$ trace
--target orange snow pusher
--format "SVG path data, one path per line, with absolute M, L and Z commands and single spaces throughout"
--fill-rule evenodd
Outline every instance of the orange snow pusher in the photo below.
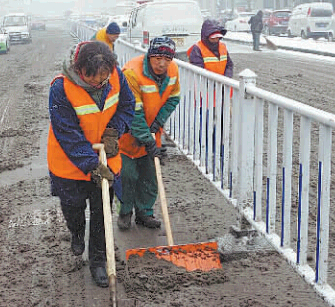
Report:
M 146 252 L 153 253 L 159 259 L 163 259 L 172 263 L 179 267 L 183 267 L 188 271 L 200 270 L 203 271 L 209 271 L 213 269 L 217 269 L 222 268 L 219 255 L 217 242 L 205 242 L 190 244 L 174 245 L 168 212 L 164 186 L 163 183 L 160 162 L 159 157 L 154 158 L 155 163 L 161 207 L 162 214 L 167 236 L 168 246 L 161 246 L 126 250 L 126 259 L 128 260 L 130 256 L 134 255 L 143 256 Z

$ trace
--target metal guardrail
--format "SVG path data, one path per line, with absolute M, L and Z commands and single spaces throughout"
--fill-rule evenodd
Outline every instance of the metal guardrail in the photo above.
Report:
M 86 24 L 82 22 L 78 22 L 73 20 L 68 20 L 67 23 L 67 27 L 68 27 L 71 34 L 74 37 L 80 41 L 86 41 L 91 39 L 98 29 L 96 28 L 91 27 Z
M 181 101 L 165 127 L 171 137 L 200 170 L 222 193 L 228 202 L 234 205 L 239 211 L 288 261 L 296 270 L 330 305 L 335 306 L 335 291 L 327 284 L 328 271 L 329 226 L 332 137 L 332 131 L 335 126 L 335 115 L 322 111 L 285 97 L 257 88 L 255 74 L 247 69 L 240 73 L 238 81 L 213 73 L 176 59 L 180 71 Z M 118 56 L 120 66 L 133 57 L 146 52 L 142 48 L 134 46 L 119 38 L 115 45 L 115 51 Z M 315 253 L 315 270 L 308 263 L 308 255 L 311 251 Z M 316 167 L 312 177 L 310 166 L 312 162 Z M 310 209 L 315 210 L 315 218 L 311 218 Z M 316 196 L 310 200 L 310 193 L 313 189 Z M 298 228 L 294 232 L 294 220 Z M 317 229 L 312 233 L 314 224 Z M 311 248 L 315 243 L 315 249 Z

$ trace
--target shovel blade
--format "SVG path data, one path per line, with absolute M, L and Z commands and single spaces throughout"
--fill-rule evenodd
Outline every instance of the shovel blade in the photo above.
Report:
M 213 269 L 221 269 L 222 267 L 219 255 L 217 242 L 204 242 L 200 243 L 190 244 L 167 246 L 162 246 L 146 248 L 132 249 L 126 251 L 126 259 L 128 260 L 130 256 L 135 255 L 142 257 L 146 252 L 153 253 L 159 259 L 163 259 L 170 262 L 179 267 L 182 267 L 189 271 L 199 270 L 204 271 L 209 271 Z

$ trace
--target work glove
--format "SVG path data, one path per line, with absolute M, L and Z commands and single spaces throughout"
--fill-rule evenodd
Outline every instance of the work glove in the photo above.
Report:
M 103 178 L 105 178 L 108 180 L 109 184 L 111 187 L 114 181 L 114 175 L 109 168 L 104 165 L 103 165 L 100 161 L 98 167 L 90 172 L 92 181 L 100 188 L 102 187 L 101 183 Z
M 156 133 L 161 127 L 160 123 L 155 119 L 151 125 L 150 128 L 150 132 L 152 133 Z
M 149 157 L 151 157 L 153 160 L 156 157 L 161 158 L 161 153 L 160 149 L 156 146 L 156 142 L 154 141 L 151 142 L 145 145 L 145 148 Z
M 119 151 L 118 140 L 118 132 L 116 129 L 112 128 L 106 128 L 101 138 L 101 143 L 103 143 L 107 158 L 109 158 L 113 157 L 117 155 Z

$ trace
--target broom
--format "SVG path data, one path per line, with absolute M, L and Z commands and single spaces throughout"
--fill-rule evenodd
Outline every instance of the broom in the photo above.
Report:
M 265 39 L 267 48 L 268 48 L 272 50 L 277 50 L 278 48 L 278 46 L 272 42 L 272 41 L 268 39 L 266 35 L 263 35 L 264 39 Z

